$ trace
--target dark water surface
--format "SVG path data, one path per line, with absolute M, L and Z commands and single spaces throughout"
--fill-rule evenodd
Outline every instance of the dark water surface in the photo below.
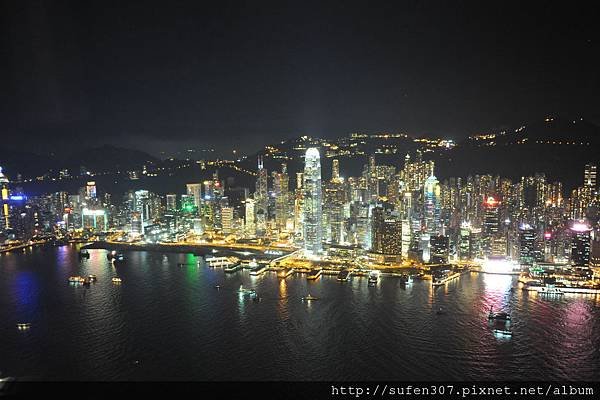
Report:
M 442 380 L 600 380 L 600 296 L 565 295 L 562 299 L 547 299 L 517 289 L 516 277 L 470 273 L 441 288 L 432 289 L 430 282 L 417 281 L 406 287 L 395 278 L 382 277 L 376 287 L 368 287 L 366 278 L 356 277 L 342 284 L 333 276 L 324 276 L 315 282 L 308 282 L 303 275 L 294 275 L 283 281 L 270 272 L 253 278 L 246 271 L 233 274 L 206 267 L 201 258 L 190 254 L 129 252 L 127 264 L 115 267 L 106 258 L 106 250 L 90 250 L 91 258 L 79 262 L 75 246 L 28 249 L 25 253 L 0 254 L 0 375 L 47 380 Z M 495 337 L 486 316 L 490 306 L 512 313 L 512 338 Z M 96 274 L 99 282 L 88 287 L 68 285 L 68 276 Z M 259 303 L 239 297 L 237 290 L 242 286 L 255 289 L 263 298 Z M 310 293 L 320 299 L 308 304 L 300 299 Z M 30 330 L 18 331 L 16 323 L 31 322 Z M 118 275 L 123 279 L 122 285 L 111 284 L 111 278 Z M 444 314 L 435 313 L 441 306 Z

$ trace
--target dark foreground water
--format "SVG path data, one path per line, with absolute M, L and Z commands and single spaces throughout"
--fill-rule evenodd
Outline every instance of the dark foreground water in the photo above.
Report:
M 569 295 L 553 300 L 511 288 L 517 285 L 515 277 L 472 273 L 433 291 L 429 282 L 418 282 L 405 288 L 396 278 L 382 278 L 376 287 L 368 287 L 366 278 L 354 278 L 344 284 L 326 276 L 309 283 L 302 275 L 279 280 L 273 272 L 256 278 L 243 271 L 230 275 L 219 269 L 209 269 L 194 255 L 127 252 L 128 264 L 114 268 L 107 260 L 105 250 L 91 250 L 89 260 L 79 261 L 76 248 L 68 246 L 56 248 L 41 248 L 0 256 L 0 375 L 45 380 L 497 380 L 600 380 L 600 297 Z M 490 305 L 512 313 L 512 338 L 497 338 L 486 318 Z M 96 274 L 99 281 L 88 288 L 69 286 L 68 276 Z M 257 303 L 238 296 L 239 285 L 255 288 L 264 299 Z M 320 298 L 308 305 L 300 300 L 309 293 Z M 16 323 L 31 322 L 29 331 L 18 331 Z M 111 278 L 118 275 L 123 279 L 122 285 L 111 284 Z M 441 306 L 445 314 L 435 314 Z

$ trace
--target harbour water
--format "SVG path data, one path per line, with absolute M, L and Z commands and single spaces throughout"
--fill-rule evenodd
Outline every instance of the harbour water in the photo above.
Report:
M 207 268 L 201 257 L 188 254 L 150 252 L 126 252 L 127 263 L 115 266 L 106 258 L 106 250 L 89 250 L 90 258 L 79 260 L 76 246 L 33 248 L 0 255 L 0 375 L 35 380 L 179 380 L 183 381 L 234 380 L 446 380 L 600 380 L 600 296 L 566 294 L 558 298 L 546 298 L 518 288 L 517 277 L 471 273 L 433 289 L 430 281 L 417 281 L 404 286 L 397 277 L 381 277 L 376 285 L 368 286 L 368 277 L 351 277 L 346 283 L 326 274 L 311 282 L 303 275 L 293 275 L 281 280 L 273 271 L 254 278 L 246 269 L 227 275 L 222 268 Z M 496 337 L 487 316 L 491 305 L 495 311 L 510 312 L 512 337 Z M 69 276 L 96 274 L 97 282 L 88 286 L 68 284 Z M 240 287 L 255 289 L 262 301 L 254 301 L 237 293 Z M 310 294 L 318 298 L 306 303 L 300 299 Z M 29 329 L 17 329 L 18 323 L 31 323 Z M 110 282 L 116 276 L 123 278 L 121 285 Z

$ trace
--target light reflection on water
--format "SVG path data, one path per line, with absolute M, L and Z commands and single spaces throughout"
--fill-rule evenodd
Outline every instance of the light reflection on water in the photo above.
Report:
M 515 276 L 470 273 L 436 289 L 426 280 L 403 286 L 397 278 L 382 276 L 376 286 L 367 286 L 367 277 L 355 277 L 346 282 L 338 282 L 335 276 L 323 276 L 316 281 L 307 281 L 305 275 L 293 275 L 283 280 L 268 272 L 259 277 L 250 277 L 248 270 L 226 275 L 222 268 L 208 268 L 200 258 L 190 254 L 127 253 L 127 264 L 115 266 L 107 260 L 105 250 L 90 250 L 90 259 L 78 260 L 76 248 L 68 247 L 36 249 L 25 253 L 2 255 L 0 264 L 0 370 L 9 375 L 36 377 L 40 379 L 94 379 L 103 380 L 154 379 L 205 380 L 360 380 L 482 380 L 505 379 L 530 380 L 547 379 L 600 380 L 600 330 L 598 296 L 568 295 L 552 300 L 520 289 Z M 513 331 L 513 337 L 495 336 L 487 317 L 490 307 L 511 313 L 513 320 L 505 326 Z M 88 288 L 67 285 L 68 276 L 96 274 L 99 281 Z M 263 301 L 255 302 L 237 292 L 240 287 L 255 289 Z M 14 327 L 17 322 L 32 322 L 32 329 L 25 334 Z M 111 278 L 118 275 L 124 279 L 121 285 L 112 285 Z M 320 299 L 305 303 L 301 299 L 310 293 Z

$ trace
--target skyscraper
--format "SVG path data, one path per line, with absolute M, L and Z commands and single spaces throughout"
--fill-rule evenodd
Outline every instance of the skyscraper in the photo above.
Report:
M 282 166 L 281 172 L 273 172 L 273 188 L 275 199 L 275 219 L 277 228 L 280 232 L 285 230 L 286 228 L 289 211 L 289 177 L 287 173 L 287 167 L 285 163 Z
M 256 236 L 255 212 L 255 203 L 254 199 L 250 198 L 245 200 L 245 233 L 248 237 L 252 238 Z
M 439 182 L 435 176 L 431 175 L 425 182 L 424 187 L 424 213 L 425 231 L 431 235 L 439 234 L 441 228 L 440 219 L 440 202 L 441 198 L 440 193 L 440 186 Z
M 597 166 L 593 164 L 586 164 L 584 168 L 584 187 L 588 187 L 592 189 L 592 191 L 595 191 L 597 183 Z
M 264 167 L 262 157 L 258 157 L 258 175 L 256 183 L 256 190 L 254 198 L 255 199 L 256 225 L 256 234 L 261 237 L 265 235 L 268 217 L 268 178 L 267 171 Z
M 589 267 L 590 262 L 591 238 L 591 228 L 586 224 L 582 222 L 575 222 L 571 228 L 572 233 L 571 248 L 571 264 L 576 267 Z
M 536 236 L 535 231 L 531 226 L 527 224 L 522 224 L 519 229 L 519 257 L 521 265 L 532 265 L 534 260 L 535 240 Z
M 319 255 L 322 251 L 322 196 L 321 173 L 320 155 L 317 148 L 308 148 L 305 157 L 304 179 L 303 184 L 304 200 L 303 209 L 304 219 L 303 223 L 304 233 L 304 246 L 305 250 L 308 255 Z
M 8 187 L 9 181 L 7 177 L 2 173 L 2 169 L 0 166 L 0 199 L 2 222 L 2 228 L 7 229 L 10 227 L 9 222 L 9 191 Z

